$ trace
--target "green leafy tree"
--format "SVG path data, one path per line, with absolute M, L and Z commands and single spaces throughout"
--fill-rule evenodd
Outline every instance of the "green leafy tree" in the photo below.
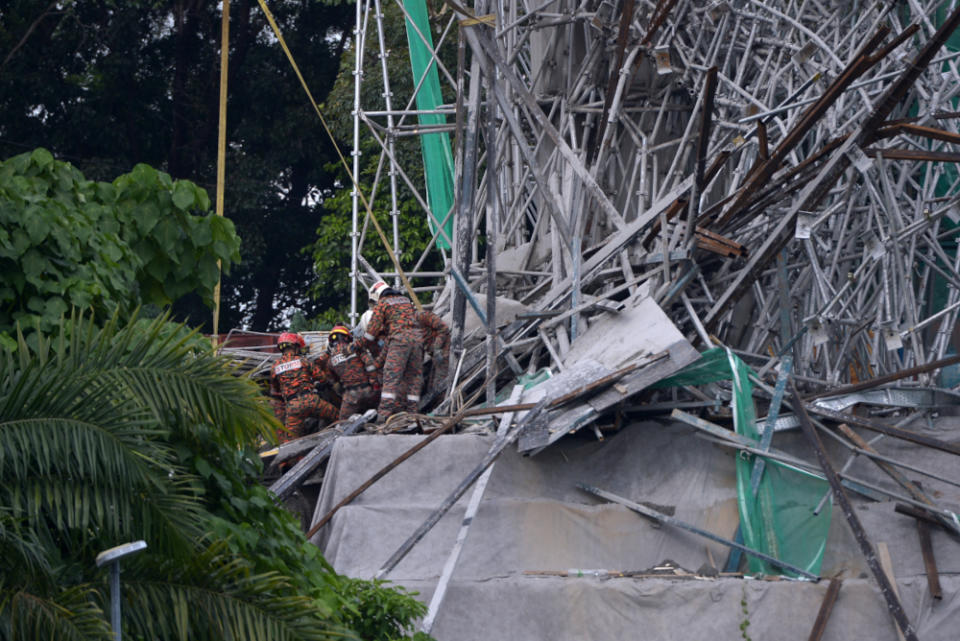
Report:
M 128 312 L 141 303 L 164 307 L 191 293 L 210 303 L 219 276 L 218 259 L 226 271 L 239 260 L 239 241 L 231 221 L 210 214 L 210 202 L 204 190 L 185 180 L 173 181 L 169 175 L 142 164 L 110 183 L 87 180 L 73 165 L 55 160 L 47 150 L 41 148 L 0 163 L 0 327 L 0 341 L 13 348 L 12 329 L 17 322 L 49 332 L 71 307 L 93 310 L 98 319 L 108 318 L 117 309 Z
M 408 594 L 336 575 L 257 480 L 259 460 L 252 448 L 255 441 L 270 437 L 277 426 L 252 380 L 234 375 L 230 361 L 211 352 L 208 342 L 163 318 L 122 323 L 115 317 L 101 327 L 91 318 L 70 317 L 50 339 L 41 333 L 31 346 L 18 333 L 18 350 L 0 353 L 0 549 L 5 565 L 0 581 L 0 639 L 109 639 L 106 573 L 93 567 L 99 550 L 143 538 L 150 548 L 124 563 L 124 634 L 133 639 L 397 639 L 408 633 L 411 619 L 424 611 Z
M 41 147 L 74 164 L 89 179 L 106 182 L 144 162 L 178 179 L 188 179 L 214 194 L 217 150 L 221 3 L 196 0 L 8 0 L 0 5 L 0 159 Z M 306 296 L 314 277 L 311 257 L 299 250 L 311 243 L 322 214 L 316 203 L 335 184 L 323 167 L 336 156 L 256 0 L 231 1 L 225 211 L 243 240 L 243 262 L 223 278 L 221 327 L 247 326 L 262 331 L 282 325 L 290 310 L 301 308 L 309 317 L 319 312 L 321 303 Z M 315 97 L 322 100 L 332 84 L 353 23 L 354 4 L 313 0 L 269 0 L 270 6 Z M 177 319 L 208 328 L 212 317 L 198 294 L 178 298 L 173 307 Z

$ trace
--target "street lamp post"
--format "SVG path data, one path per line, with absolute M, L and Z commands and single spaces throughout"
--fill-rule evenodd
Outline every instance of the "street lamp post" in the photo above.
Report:
M 147 545 L 145 541 L 139 540 L 114 547 L 100 552 L 96 558 L 96 567 L 101 567 L 107 563 L 111 564 L 110 588 L 111 592 L 111 624 L 114 631 L 114 641 L 122 641 L 121 621 L 120 588 L 120 559 L 145 549 Z

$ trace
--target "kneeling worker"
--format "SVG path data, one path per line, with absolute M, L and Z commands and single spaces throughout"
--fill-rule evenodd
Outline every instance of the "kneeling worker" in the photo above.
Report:
M 343 324 L 333 327 L 328 337 L 328 350 L 329 356 L 326 363 L 326 369 L 332 377 L 340 381 L 343 388 L 342 400 L 339 412 L 340 420 L 376 407 L 380 399 L 375 383 L 374 372 L 369 371 L 360 351 L 353 343 L 349 330 Z
M 427 388 L 433 395 L 443 395 L 446 391 L 446 387 L 449 364 L 451 337 L 451 330 L 439 316 L 430 311 L 423 310 L 419 314 L 419 319 L 424 335 L 424 350 L 431 358 L 430 374 Z
M 325 381 L 324 375 L 319 367 L 301 355 L 301 348 L 305 348 L 305 340 L 298 334 L 287 332 L 280 334 L 277 345 L 282 354 L 279 360 L 271 369 L 271 388 L 275 396 L 282 398 L 284 402 L 284 430 L 286 434 L 280 436 L 281 443 L 303 435 L 301 433 L 305 419 L 314 416 L 331 422 L 337 420 L 337 411 L 334 406 L 320 398 L 316 390 L 315 383 Z

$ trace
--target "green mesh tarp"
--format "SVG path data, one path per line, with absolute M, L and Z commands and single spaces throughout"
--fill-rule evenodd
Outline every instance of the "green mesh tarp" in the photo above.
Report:
M 420 136 L 428 203 L 430 210 L 428 218 L 432 234 L 436 234 L 439 225 L 443 224 L 443 233 L 439 234 L 436 244 L 439 248 L 450 249 L 448 239 L 453 237 L 453 217 L 451 213 L 454 199 L 453 174 L 453 160 L 448 133 L 429 133 Z M 416 96 L 417 109 L 421 111 L 436 110 L 443 102 L 438 71 L 433 56 L 433 46 L 428 15 L 425 0 L 406 0 L 403 4 L 408 16 L 405 22 L 410 55 L 414 87 L 419 87 Z M 418 118 L 421 125 L 446 125 L 446 118 L 443 114 L 421 113 Z
M 756 456 L 744 454 L 736 458 L 737 482 L 741 532 L 746 546 L 816 574 L 820 571 L 831 518 L 831 509 L 825 509 L 815 516 L 813 510 L 830 487 L 827 482 L 806 472 L 768 460 L 755 497 L 750 482 Z M 659 382 L 655 387 L 704 384 L 729 379 L 732 384 L 731 408 L 736 432 L 756 441 L 759 447 L 762 426 L 757 427 L 749 370 L 740 358 L 724 348 L 715 348 L 703 353 L 700 359 L 671 377 Z M 773 574 L 792 574 L 748 555 L 749 570 L 754 573 Z

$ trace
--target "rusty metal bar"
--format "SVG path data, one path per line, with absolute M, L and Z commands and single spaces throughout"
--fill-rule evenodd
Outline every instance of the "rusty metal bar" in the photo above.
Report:
M 793 405 L 805 436 L 814 449 L 819 463 L 833 491 L 835 500 L 839 506 L 864 557 L 879 586 L 888 608 L 907 641 L 918 641 L 915 631 L 894 591 L 893 587 L 882 568 L 875 549 L 867 537 L 862 525 L 841 484 L 840 479 L 828 458 L 818 435 L 807 414 L 795 385 L 791 381 L 790 385 L 793 398 Z

